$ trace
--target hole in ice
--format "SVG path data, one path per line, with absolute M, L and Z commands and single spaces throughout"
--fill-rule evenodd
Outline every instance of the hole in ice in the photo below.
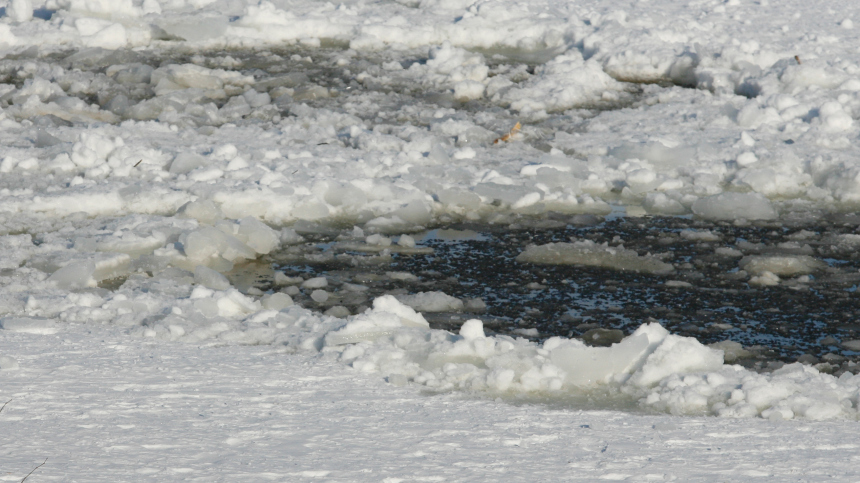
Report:
M 467 319 L 480 317 L 488 334 L 496 333 L 541 340 L 553 336 L 578 337 L 593 345 L 609 346 L 644 323 L 657 321 L 674 333 L 695 338 L 704 343 L 721 343 L 729 361 L 762 371 L 775 370 L 777 362 L 792 362 L 802 357 L 825 372 L 860 371 L 857 354 L 839 342 L 860 339 L 860 305 L 850 292 L 860 281 L 860 257 L 856 257 L 852 225 L 820 219 L 790 226 L 768 221 L 744 226 L 676 217 L 596 217 L 593 224 L 527 219 L 514 226 L 453 225 L 411 234 L 419 250 L 403 251 L 393 236 L 391 245 L 360 249 L 365 240 L 344 243 L 349 234 L 304 233 L 307 243 L 283 248 L 258 266 L 264 273 L 246 269 L 245 281 L 233 285 L 289 294 L 296 304 L 332 314 L 357 314 L 367 309 L 374 298 L 388 293 L 423 312 L 431 326 L 456 332 Z M 674 271 L 654 273 L 601 266 L 521 263 L 515 260 L 528 246 L 568 242 L 582 239 L 611 250 L 624 249 L 671 264 Z M 756 269 L 778 274 L 774 285 L 755 284 L 756 275 L 740 268 L 740 263 Z M 326 287 L 302 283 L 324 276 Z M 831 335 L 836 344 L 822 344 L 822 335 Z

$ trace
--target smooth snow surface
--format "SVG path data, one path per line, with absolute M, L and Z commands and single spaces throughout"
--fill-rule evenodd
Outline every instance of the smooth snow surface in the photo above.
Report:
M 364 377 L 343 365 L 269 347 L 230 346 L 214 349 L 188 344 L 164 344 L 128 336 L 115 329 L 71 325 L 56 335 L 12 334 L 0 338 L 0 353 L 13 354 L 22 368 L 7 371 L 0 356 L 3 403 L 9 402 L 0 414 L 3 481 L 18 481 L 48 458 L 27 481 L 148 481 L 209 480 L 300 481 L 560 481 L 852 481 L 858 479 L 856 426 L 840 421 L 803 423 L 751 420 L 635 414 L 604 410 L 580 410 L 551 405 L 514 405 L 488 399 L 463 398 L 458 392 L 429 396 L 396 384 L 396 378 Z
M 10 0 L 0 16 L 0 388 L 3 470 L 0 479 L 19 481 L 46 456 L 50 461 L 33 476 L 60 480 L 211 479 L 387 481 L 503 479 L 536 480 L 855 479 L 860 377 L 846 372 L 839 379 L 797 363 L 762 375 L 724 362 L 725 353 L 649 323 L 612 347 L 588 347 L 578 340 L 487 337 L 478 318 L 467 321 L 458 334 L 431 329 L 421 312 L 466 310 L 468 304 L 440 291 L 385 295 L 359 314 L 339 305 L 320 315 L 294 305 L 290 294 L 305 289 L 320 304 L 333 296 L 325 277 L 275 279 L 283 291 L 266 293 L 236 278 L 250 263 L 302 241 L 302 234 L 351 227 L 337 243 L 377 255 L 428 253 L 408 234 L 458 220 L 508 225 L 523 217 L 620 213 L 693 216 L 725 223 L 775 223 L 855 210 L 860 198 L 860 64 L 857 3 L 748 0 L 530 2 L 434 0 L 316 2 L 295 0 Z M 677 267 L 653 255 L 575 240 L 526 249 L 522 262 L 585 264 L 670 274 Z M 824 270 L 827 263 L 799 245 L 796 255 L 751 255 L 738 261 L 750 284 L 770 287 Z M 702 419 L 702 415 L 773 420 Z M 833 245 L 856 246 L 846 234 Z M 631 415 L 630 411 L 690 416 Z M 743 254 L 722 246 L 720 256 Z

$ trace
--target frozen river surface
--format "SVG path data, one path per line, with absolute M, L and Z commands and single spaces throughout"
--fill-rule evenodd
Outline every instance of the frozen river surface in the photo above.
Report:
M 860 61 L 856 2 L 685 1 L 681 2 L 412 0 L 328 3 L 278 0 L 0 0 L 0 391 L 3 469 L 0 478 L 17 482 L 47 457 L 31 478 L 129 480 L 140 478 L 382 481 L 508 479 L 702 480 L 765 478 L 774 481 L 852 479 L 860 396 L 858 314 L 860 163 Z

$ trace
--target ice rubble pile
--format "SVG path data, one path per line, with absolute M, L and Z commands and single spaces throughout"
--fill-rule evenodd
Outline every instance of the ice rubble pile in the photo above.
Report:
M 394 384 L 414 383 L 435 391 L 461 390 L 476 394 L 506 395 L 536 395 L 562 400 L 594 390 L 626 395 L 646 407 L 675 414 L 710 414 L 727 417 L 804 418 L 808 419 L 857 418 L 860 401 L 860 377 L 846 373 L 838 379 L 801 364 L 788 365 L 770 374 L 757 374 L 743 368 L 724 364 L 722 351 L 703 346 L 695 339 L 672 335 L 657 324 L 644 325 L 626 339 L 610 347 L 590 347 L 577 340 L 554 337 L 541 344 L 506 336 L 485 337 L 481 320 L 467 320 L 457 334 L 430 329 L 422 315 L 389 295 L 375 299 L 372 310 L 344 319 L 322 316 L 270 296 L 258 302 L 232 289 L 214 290 L 199 286 L 190 290 L 159 314 L 144 316 L 159 304 L 158 298 L 146 293 L 118 293 L 105 299 L 93 294 L 73 294 L 75 307 L 67 310 L 69 319 L 101 319 L 128 326 L 133 334 L 164 339 L 212 343 L 274 344 L 301 351 L 320 352 L 322 357 L 336 359 L 363 372 L 381 374 Z M 6 330 L 36 333 L 54 333 L 61 328 L 46 318 L 4 317 L 0 324 Z
M 0 172 L 80 172 L 84 180 L 137 176 L 137 170 L 165 181 L 180 177 L 201 184 L 234 176 L 276 191 L 262 196 L 289 197 L 278 206 L 248 200 L 245 212 L 230 217 L 256 216 L 277 223 L 300 219 L 378 216 L 415 201 L 406 215 L 421 220 L 437 212 L 470 218 L 484 217 L 494 204 L 525 213 L 549 211 L 607 212 L 607 201 L 640 206 L 654 214 L 695 213 L 706 218 L 772 220 L 782 207 L 827 206 L 860 200 L 860 168 L 853 138 L 859 133 L 860 83 L 857 53 L 850 49 L 855 36 L 848 2 L 841 22 L 818 15 L 791 16 L 805 8 L 734 2 L 726 5 L 689 7 L 685 2 L 592 8 L 580 4 L 440 1 L 333 4 L 261 2 L 246 6 L 223 0 L 124 1 L 49 0 L 43 4 L 21 0 L 10 6 L 0 30 L 0 44 L 20 65 L 5 73 L 0 92 L 5 127 L 31 137 L 43 153 L 4 152 Z M 301 104 L 339 94 L 295 71 L 262 80 L 233 71 L 242 62 L 224 55 L 212 69 L 191 63 L 150 66 L 122 48 L 168 48 L 173 45 L 215 49 L 269 46 L 286 42 L 312 49 L 329 42 L 348 47 L 334 64 L 360 83 L 385 89 L 407 84 L 439 94 L 440 109 L 400 108 L 390 118 L 409 118 L 413 126 L 371 125 L 355 115 L 342 115 Z M 261 121 L 276 123 L 280 138 L 266 144 L 259 130 L 238 139 L 257 139 L 274 158 L 253 160 L 244 152 L 235 160 L 182 152 L 171 146 L 188 131 L 149 133 L 166 141 L 162 150 L 131 144 L 95 149 L 74 129 L 28 128 L 15 122 L 46 118 L 75 122 L 159 121 L 182 129 Z M 466 116 L 441 106 L 456 100 L 484 100 L 529 122 L 519 139 L 538 145 L 548 154 L 512 147 L 492 148 L 486 145 L 512 124 L 510 117 Z M 376 186 L 355 179 L 396 177 L 410 195 L 380 208 Z M 537 127 L 553 114 L 570 109 L 626 107 L 590 115 L 569 114 L 570 130 Z M 384 49 L 403 54 L 359 72 L 350 71 L 357 54 Z M 304 173 L 312 162 L 330 166 L 363 161 L 340 177 L 322 172 L 308 184 Z M 68 59 L 70 69 L 38 60 L 40 55 L 68 47 L 86 47 Z M 91 201 L 89 211 L 122 202 L 115 190 Z M 68 142 L 80 142 L 96 153 L 94 157 L 61 149 Z M 272 159 L 304 159 L 289 171 L 275 171 Z M 329 187 L 296 193 L 282 187 L 327 182 Z M 106 57 L 113 59 L 102 73 L 87 72 L 85 67 Z M 630 81 L 682 85 L 696 90 L 635 85 Z M 409 222 L 413 221 L 394 214 L 380 223 Z M 295 149 L 275 154 L 285 137 Z M 525 63 L 497 64 L 496 59 L 539 64 L 530 72 Z M 331 149 L 332 139 L 343 141 L 348 150 Z M 117 142 L 116 132 L 101 132 L 101 137 Z M 376 102 L 368 97 L 350 107 Z M 170 175 L 155 172 L 166 166 Z
M 485 337 L 480 320 L 475 319 L 465 322 L 458 335 L 427 329 L 420 315 L 387 296 L 376 300 L 372 311 L 353 318 L 325 336 L 323 353 L 334 354 L 360 371 L 387 374 L 390 381 L 409 381 L 442 391 L 455 389 L 491 393 L 541 393 L 563 398 L 566 392 L 586 391 L 604 385 L 639 399 L 641 405 L 677 414 L 711 414 L 734 417 L 758 416 L 775 419 L 857 417 L 860 400 L 860 377 L 847 375 L 837 379 L 800 364 L 792 364 L 770 374 L 756 374 L 737 366 L 724 365 L 722 352 L 702 345 L 694 339 L 672 335 L 657 324 L 644 325 L 621 342 L 610 347 L 587 347 L 580 341 L 554 337 L 540 344 L 504 336 Z
M 133 274 L 152 273 L 156 275 L 166 270 L 184 269 L 195 273 L 195 283 L 223 289 L 231 286 L 220 272 L 229 272 L 236 263 L 254 259 L 273 250 L 281 243 L 281 234 L 254 218 L 244 218 L 240 220 L 225 220 L 212 202 L 188 202 L 179 211 L 178 217 L 154 219 L 138 215 L 115 220 L 96 229 L 80 229 L 71 240 L 63 233 L 49 233 L 42 236 L 39 244 L 35 243 L 31 234 L 0 236 L 4 247 L 11 248 L 0 256 L 0 265 L 32 274 L 36 271 L 46 274 L 46 283 L 62 290 L 71 290 L 96 287 L 99 282 L 111 279 L 121 279 Z M 296 235 L 290 229 L 283 232 L 286 237 Z M 219 215 L 214 219 L 208 217 L 213 213 Z M 202 221 L 192 218 L 192 215 L 200 217 Z

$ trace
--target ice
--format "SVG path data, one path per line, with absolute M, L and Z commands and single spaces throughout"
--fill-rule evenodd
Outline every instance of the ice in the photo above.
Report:
M 238 221 L 238 227 L 234 231 L 235 236 L 250 247 L 258 254 L 267 254 L 279 246 L 280 242 L 280 234 L 254 217 L 246 217 Z
M 164 30 L 167 34 L 192 42 L 201 42 L 223 36 L 227 31 L 229 19 L 223 16 L 206 16 L 208 17 L 191 19 L 183 18 L 161 22 L 157 25 Z
M 47 280 L 56 284 L 57 288 L 70 289 L 77 289 L 87 287 L 95 287 L 99 282 L 127 275 L 131 268 L 132 257 L 125 253 L 118 253 L 103 252 L 99 253 L 88 253 L 63 261 L 61 256 L 56 260 L 47 260 L 44 266 L 39 267 L 53 272 Z M 37 262 L 36 266 L 41 265 Z
M 222 274 L 206 266 L 200 265 L 195 268 L 194 273 L 194 277 L 195 283 L 199 284 L 214 290 L 226 290 L 231 287 L 229 280 Z
M 7 316 L 0 319 L 0 329 L 7 331 L 43 335 L 48 335 L 57 333 L 59 329 L 54 320 L 50 319 L 31 317 L 21 317 Z
M 232 262 L 256 258 L 257 252 L 237 238 L 217 228 L 205 226 L 184 235 L 180 238 L 185 256 L 188 260 L 202 264 L 211 264 L 219 258 Z M 231 228 L 226 228 L 231 231 Z
M 512 109 L 525 113 L 540 111 L 556 111 L 579 107 L 594 105 L 606 100 L 616 101 L 624 97 L 625 86 L 606 74 L 601 66 L 595 60 L 585 61 L 580 53 L 575 52 L 557 57 L 540 68 L 535 77 L 524 85 L 510 88 L 503 96 Z
M 841 345 L 847 349 L 860 352 L 860 340 L 851 340 L 843 341 L 842 340 Z
M 416 245 L 415 233 L 461 223 L 489 223 L 497 230 L 580 222 L 572 214 L 690 216 L 710 228 L 660 234 L 659 242 L 686 241 L 759 291 L 810 290 L 819 278 L 849 280 L 857 275 L 828 259 L 828 251 L 851 255 L 858 235 L 795 231 L 791 243 L 776 246 L 727 238 L 722 223 L 754 231 L 793 230 L 808 219 L 852 225 L 860 192 L 860 84 L 854 2 L 824 6 L 770 2 L 583 2 L 439 1 L 347 2 L 188 0 L 9 0 L 0 27 L 0 296 L 3 384 L 15 397 L 1 415 L 14 419 L 12 441 L 38 431 L 36 414 L 68 429 L 31 447 L 47 455 L 72 448 L 70 456 L 111 482 L 130 480 L 127 467 L 74 451 L 80 441 L 114 441 L 148 475 L 182 474 L 205 481 L 233 460 L 265 468 L 269 479 L 321 476 L 344 479 L 346 465 L 322 438 L 308 461 L 340 461 L 342 468 L 294 468 L 280 473 L 253 460 L 280 461 L 261 446 L 248 452 L 251 439 L 278 441 L 277 424 L 257 424 L 285 417 L 303 442 L 347 430 L 343 455 L 370 451 L 349 441 L 375 441 L 393 468 L 367 467 L 396 479 L 426 479 L 458 457 L 477 481 L 503 460 L 515 479 L 556 480 L 570 468 L 570 448 L 583 479 L 708 479 L 695 468 L 724 469 L 726 479 L 744 480 L 757 475 L 783 481 L 801 469 L 812 479 L 826 477 L 809 462 L 810 447 L 850 460 L 850 422 L 776 425 L 766 419 L 857 419 L 859 377 L 825 375 L 835 365 L 791 365 L 760 374 L 732 364 L 752 353 L 730 340 L 708 347 L 648 324 L 609 348 L 561 338 L 529 341 L 542 335 L 527 326 L 503 329 L 514 336 L 492 335 L 496 321 L 472 319 L 453 332 L 431 329 L 419 311 L 478 311 L 485 303 L 422 290 L 418 274 L 386 273 L 416 293 L 378 298 L 367 312 L 352 315 L 340 296 L 374 293 L 338 274 L 273 275 L 271 285 L 250 286 L 233 278 L 256 265 L 291 264 L 299 244 L 340 235 L 322 255 L 353 264 L 364 259 L 341 251 L 371 251 L 373 262 L 433 251 Z M 524 263 L 568 263 L 670 275 L 654 289 L 686 298 L 706 288 L 684 262 L 608 244 L 567 242 L 527 248 L 517 259 Z M 163 457 L 164 440 L 182 446 L 210 421 L 208 447 L 231 450 L 215 465 L 190 465 Z M 766 418 L 753 424 L 704 419 L 668 424 L 665 416 L 534 410 L 531 400 L 561 407 L 635 407 L 672 414 Z M 179 398 L 188 386 L 202 390 L 190 427 L 167 404 L 122 414 L 122 397 Z M 652 437 L 652 420 L 663 435 L 684 442 L 690 464 L 673 466 L 677 449 L 650 454 L 635 445 Z M 858 342 L 842 327 L 826 361 L 856 357 Z M 217 398 L 257 393 L 259 400 L 218 418 Z M 7 472 L 32 466 L 33 451 L 13 451 Z M 818 465 L 845 480 L 857 480 L 849 465 Z M 297 426 L 279 407 L 316 411 Z M 822 308 L 840 293 L 851 312 L 852 291 L 822 291 Z M 424 470 L 409 464 L 421 451 L 437 456 Z M 445 439 L 466 449 L 448 455 L 432 445 Z M 426 411 L 412 423 L 402 420 L 412 404 Z M 712 323 L 730 338 L 744 329 Z M 127 449 L 149 437 L 150 453 Z M 712 448 L 743 457 L 741 463 L 724 459 Z M 91 418 L 96 429 L 65 417 Z M 519 122 L 521 131 L 494 145 Z M 309 299 L 314 312 L 292 303 Z
M 329 285 L 328 281 L 326 277 L 315 277 L 306 280 L 300 284 L 303 288 L 314 289 L 318 289 L 327 287 Z
M 572 243 L 552 243 L 544 245 L 530 245 L 515 259 L 521 263 L 554 264 L 569 264 L 606 267 L 617 270 L 628 270 L 652 273 L 669 273 L 675 270 L 673 266 L 652 256 L 640 256 L 635 251 L 626 249 L 622 247 L 611 247 L 606 244 L 597 244 L 589 240 L 585 240 Z
M 56 283 L 58 288 L 73 289 L 87 287 L 95 287 L 98 281 L 94 278 L 95 268 L 95 262 L 91 260 L 84 260 L 69 263 L 52 274 L 48 280 Z
M 463 323 L 459 331 L 459 335 L 467 340 L 478 339 L 485 337 L 483 328 L 483 324 L 480 320 L 476 319 L 471 319 Z
M 639 399 L 640 404 L 676 414 L 712 414 L 734 417 L 773 417 L 774 412 L 785 418 L 823 419 L 854 414 L 849 400 L 860 385 L 860 376 L 847 376 L 837 379 L 800 364 L 789 365 L 771 374 L 757 374 L 736 366 L 723 365 L 724 351 L 732 360 L 744 351 L 736 345 L 724 344 L 709 349 L 694 339 L 673 335 L 657 324 L 644 325 L 622 341 L 610 347 L 589 347 L 576 340 L 550 338 L 541 346 L 524 340 L 498 336 L 485 338 L 480 320 L 469 320 L 460 328 L 460 338 L 432 330 L 421 336 L 412 328 L 404 328 L 395 313 L 405 308 L 391 297 L 387 296 L 377 300 L 372 311 L 348 319 L 345 326 L 328 333 L 325 338 L 328 349 L 340 351 L 342 360 L 363 371 L 402 374 L 410 381 L 437 390 L 457 388 L 474 391 L 519 392 L 548 391 L 556 396 L 610 386 Z M 807 394 L 806 385 L 813 391 Z
M 94 18 L 80 18 L 74 23 L 81 36 L 83 43 L 88 47 L 102 48 L 114 50 L 127 46 L 129 42 L 128 34 L 125 28 L 122 24 Z
M 281 310 L 293 305 L 293 300 L 288 294 L 282 293 L 273 293 L 265 296 L 261 298 L 261 304 L 264 309 L 271 310 Z
M 182 205 L 176 212 L 176 217 L 190 218 L 195 219 L 202 224 L 213 225 L 224 218 L 224 216 L 220 209 L 210 200 L 197 200 Z
M 794 256 L 772 255 L 756 255 L 742 258 L 739 263 L 740 268 L 754 275 L 761 275 L 767 272 L 780 276 L 791 276 L 811 274 L 816 271 L 823 270 L 827 265 L 823 262 L 806 255 Z
M 110 18 L 113 17 L 135 17 L 140 15 L 140 10 L 134 7 L 132 0 L 69 0 L 68 2 L 64 2 L 67 6 L 68 10 L 74 13 L 91 14 L 97 16 Z
M 8 356 L 0 356 L 0 370 L 15 370 L 19 368 L 18 361 L 12 357 Z
M 441 292 L 435 291 L 433 292 L 422 292 L 410 295 L 400 295 L 396 296 L 398 301 L 420 312 L 458 312 L 464 310 L 464 304 L 462 300 L 453 297 Z
M 363 341 L 371 341 L 384 336 L 394 334 L 399 327 L 408 327 L 425 328 L 430 326 L 423 317 L 410 308 L 401 304 L 391 296 L 384 296 L 374 300 L 373 308 L 364 314 L 356 316 L 349 321 L 341 328 L 325 335 L 325 343 L 330 346 L 335 346 Z
M 759 193 L 741 193 L 727 192 L 699 199 L 692 206 L 693 212 L 705 218 L 720 220 L 732 220 L 740 218 L 751 220 L 768 220 L 776 218 L 777 213 L 770 201 Z
M 20 23 L 30 21 L 33 17 L 33 6 L 31 0 L 11 0 L 6 9 L 6 14 L 12 21 Z
M 206 166 L 208 163 L 205 157 L 192 153 L 181 153 L 176 156 L 170 165 L 169 171 L 174 174 L 186 174 L 200 167 Z

